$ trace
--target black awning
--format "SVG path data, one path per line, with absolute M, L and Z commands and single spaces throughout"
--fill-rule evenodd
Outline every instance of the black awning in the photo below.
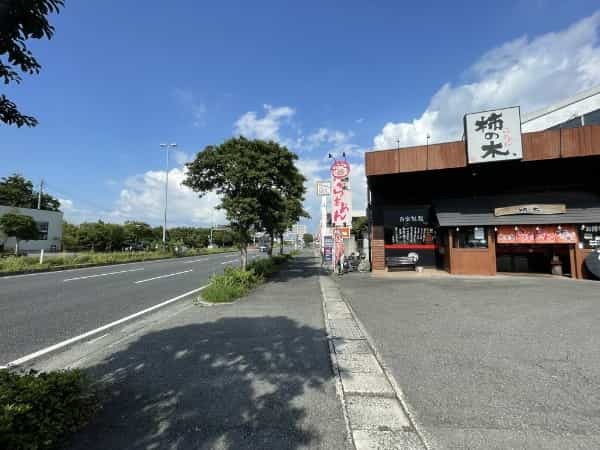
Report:
M 541 225 L 546 224 L 569 224 L 600 223 L 600 198 L 597 194 L 582 192 L 544 192 L 546 193 L 516 194 L 439 199 L 433 202 L 434 211 L 440 226 L 510 225 L 519 224 Z M 566 212 L 559 214 L 519 214 L 500 216 L 493 214 L 496 208 L 529 204 L 566 204 Z

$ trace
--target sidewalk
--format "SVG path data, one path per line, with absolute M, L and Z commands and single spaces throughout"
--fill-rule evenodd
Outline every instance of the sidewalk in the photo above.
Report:
M 350 449 L 340 401 L 336 395 L 335 380 L 331 367 L 323 318 L 318 267 L 314 258 L 299 256 L 276 278 L 234 304 L 208 307 L 194 306 L 179 307 L 162 321 L 155 322 L 138 334 L 98 353 L 85 361 L 85 369 L 95 378 L 108 383 L 103 409 L 93 422 L 72 439 L 71 449 L 305 449 Z

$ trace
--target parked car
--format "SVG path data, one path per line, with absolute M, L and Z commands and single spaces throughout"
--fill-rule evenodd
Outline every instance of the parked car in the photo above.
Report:
M 268 247 L 265 245 L 260 245 L 259 247 L 259 251 L 262 252 L 266 252 L 268 251 Z

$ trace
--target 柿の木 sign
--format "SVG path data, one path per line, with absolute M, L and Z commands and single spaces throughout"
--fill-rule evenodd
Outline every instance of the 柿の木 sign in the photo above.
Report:
M 547 215 L 562 214 L 566 213 L 566 204 L 527 204 L 525 205 L 518 205 L 496 208 L 495 207 L 494 214 L 495 216 L 518 215 Z
M 520 110 L 518 106 L 488 111 L 466 114 L 464 120 L 468 159 L 469 164 L 522 159 L 522 153 Z

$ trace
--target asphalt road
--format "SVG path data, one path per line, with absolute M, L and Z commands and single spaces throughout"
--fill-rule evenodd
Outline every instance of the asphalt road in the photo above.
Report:
M 600 377 L 600 283 L 526 277 L 412 279 L 379 279 L 352 273 L 339 280 L 344 294 L 372 337 L 386 364 L 403 390 L 413 415 L 433 449 L 583 449 L 600 448 L 600 392 L 598 388 Z
M 237 265 L 240 257 L 237 253 L 220 254 L 107 266 L 0 278 L 0 366 L 49 346 L 89 331 L 205 285 L 212 274 L 221 272 L 226 265 Z M 249 253 L 249 258 L 256 258 L 259 253 Z

